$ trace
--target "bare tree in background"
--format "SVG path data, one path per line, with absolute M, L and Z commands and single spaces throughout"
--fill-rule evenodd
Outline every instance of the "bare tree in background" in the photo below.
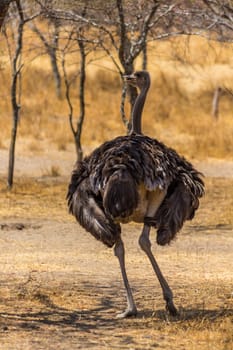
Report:
M 182 0 L 176 10 L 180 17 L 180 21 L 178 24 L 179 28 L 183 29 L 183 33 L 189 35 L 196 35 L 220 42 L 233 43 L 233 0 L 198 0 L 194 2 Z M 222 86 L 216 86 L 213 93 L 211 112 L 212 116 L 216 121 L 219 117 L 219 105 L 221 97 L 230 93 L 232 97 L 232 92 Z
M 65 96 L 69 109 L 69 122 L 72 133 L 74 138 L 77 157 L 78 160 L 82 160 L 83 156 L 83 152 L 81 142 L 82 128 L 85 115 L 85 93 L 86 71 L 86 59 L 88 52 L 85 41 L 84 37 L 83 28 L 73 27 L 70 31 L 65 45 L 61 51 L 61 58 L 65 87 Z M 79 76 L 79 116 L 75 123 L 74 110 L 71 95 L 71 88 L 72 84 L 76 81 L 77 76 Z M 77 69 L 77 73 L 69 77 L 67 70 L 67 54 L 71 53 L 72 50 L 75 54 L 79 54 L 79 69 Z M 79 50 L 72 48 L 75 42 Z
M 143 9 L 137 14 L 136 15 L 136 20 L 131 21 L 130 25 L 128 25 L 126 17 L 126 12 L 123 6 L 123 0 L 116 0 L 118 18 L 116 23 L 118 24 L 117 32 L 119 33 L 119 45 L 117 45 L 117 41 L 113 40 L 113 45 L 117 50 L 119 60 L 123 68 L 123 72 L 118 65 L 116 66 L 121 76 L 124 74 L 131 74 L 134 70 L 134 66 L 136 58 L 143 52 L 144 54 L 144 65 L 146 65 L 146 45 L 147 37 L 150 26 L 153 26 L 153 22 L 155 14 L 159 7 L 159 1 L 154 0 L 146 10 L 146 12 L 142 11 Z M 122 119 L 127 128 L 128 132 L 131 128 L 131 118 L 126 118 L 124 110 L 126 87 L 124 86 L 122 91 L 121 108 L 121 113 Z M 132 86 L 128 87 L 129 98 L 132 110 L 134 104 L 137 96 L 137 89 Z M 141 17 L 141 11 L 144 12 L 145 16 L 142 23 L 140 23 Z M 109 52 L 106 46 L 102 44 L 103 49 L 108 53 Z
M 79 47 L 80 59 L 80 69 L 79 90 L 80 112 L 77 124 L 77 128 L 75 131 L 73 128 L 73 133 L 75 140 L 76 150 L 77 154 L 77 158 L 78 160 L 82 160 L 83 156 L 83 152 L 82 148 L 81 143 L 82 128 L 85 115 L 85 93 L 86 71 L 86 57 L 87 55 L 85 46 L 85 42 L 82 29 L 81 26 L 78 30 L 77 35 L 77 42 Z
M 206 18 L 208 18 L 208 21 L 212 23 L 211 28 L 212 31 L 214 31 L 219 34 L 217 38 L 218 40 L 225 41 L 231 41 L 232 43 L 233 38 L 232 34 L 233 28 L 233 4 L 232 0 L 202 0 L 202 3 L 206 6 L 205 11 L 206 9 Z
M 211 30 L 215 35 L 218 41 L 227 42 L 233 42 L 233 0 L 201 0 L 206 7 L 206 16 L 211 24 Z M 224 87 L 217 86 L 213 94 L 212 107 L 212 115 L 216 121 L 219 116 L 219 108 L 220 98 L 225 94 L 229 94 L 232 98 L 232 92 L 227 89 L 224 89 Z
M 12 113 L 13 111 L 11 138 L 9 153 L 8 175 L 7 182 L 8 188 L 12 188 L 13 184 L 14 171 L 15 157 L 15 149 L 17 134 L 18 125 L 20 113 L 20 103 L 21 87 L 19 83 L 20 81 L 20 77 L 22 66 L 21 59 L 21 55 L 23 44 L 23 32 L 25 23 L 24 16 L 20 0 L 18 1 L 16 3 L 16 8 L 18 20 L 18 24 L 16 30 L 16 39 L 15 37 L 16 44 L 15 51 L 13 54 L 11 65 L 12 67 L 11 95 Z
M 25 18 L 24 9 L 23 11 L 22 1 L 18 0 L 13 2 L 12 15 L 15 19 L 14 24 L 11 24 L 15 27 L 11 29 L 13 29 L 15 41 L 15 46 L 11 53 L 11 47 L 8 38 L 7 29 L 5 28 L 4 32 L 8 45 L 9 55 L 11 62 L 12 77 L 11 82 L 11 94 L 12 116 L 12 123 L 11 138 L 9 150 L 9 159 L 8 170 L 7 185 L 10 190 L 13 185 L 14 172 L 15 158 L 15 150 L 17 135 L 18 125 L 20 116 L 20 112 L 21 88 L 21 71 L 23 66 L 21 58 L 22 58 L 23 40 L 24 27 L 27 22 L 33 19 L 36 15 L 29 17 Z
M 71 1 L 72 5 L 68 10 L 63 8 L 53 7 L 48 5 L 44 2 L 37 0 L 45 11 L 52 17 L 76 23 L 84 23 L 90 26 L 91 30 L 92 40 L 94 36 L 99 45 L 109 57 L 112 61 L 117 71 L 122 78 L 124 74 L 131 74 L 135 68 L 135 62 L 138 56 L 143 53 L 143 66 L 146 67 L 147 63 L 147 46 L 148 35 L 150 31 L 154 26 L 158 27 L 159 38 L 161 38 L 161 34 L 164 30 L 164 18 L 170 15 L 171 19 L 175 5 L 172 1 L 150 0 L 146 2 L 140 1 L 132 1 L 114 0 L 107 2 L 99 1 L 98 6 L 92 1 L 86 1 L 86 15 L 83 16 L 77 4 Z M 125 114 L 124 108 L 126 93 L 126 87 L 123 87 L 122 93 L 121 110 L 122 119 L 128 130 L 131 128 L 131 118 L 127 118 Z M 132 108 L 134 104 L 137 94 L 136 88 L 131 86 L 128 89 L 130 103 Z M 168 36 L 166 27 L 166 37 Z

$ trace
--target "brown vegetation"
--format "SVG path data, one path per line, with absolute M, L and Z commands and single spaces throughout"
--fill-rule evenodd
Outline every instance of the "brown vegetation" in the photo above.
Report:
M 233 72 L 229 61 L 231 47 L 220 45 L 197 37 L 190 39 L 188 43 L 186 38 L 154 43 L 149 50 L 149 70 L 152 76 L 152 85 L 144 112 L 143 127 L 144 131 L 151 136 L 158 138 L 190 158 L 223 157 L 232 158 L 233 150 L 233 120 L 232 116 L 233 104 L 233 99 L 229 91 L 233 90 L 232 80 Z M 57 145 L 57 149 L 66 149 L 67 145 L 73 141 L 68 121 L 68 109 L 65 99 L 57 100 L 51 73 L 49 59 L 43 56 L 32 61 L 23 71 L 23 77 L 21 109 L 21 118 L 19 130 L 19 138 L 35 138 L 40 141 L 49 140 Z M 119 111 L 121 83 L 117 73 L 113 72 L 113 68 L 107 59 L 102 59 L 87 67 L 86 112 L 82 137 L 82 142 L 85 149 L 89 150 L 100 143 L 117 135 L 125 133 L 125 129 L 121 120 Z M 8 147 L 8 141 L 10 137 L 10 107 L 9 84 L 10 74 L 7 57 L 3 55 L 1 65 L 2 69 L 0 78 L 5 89 L 1 91 L 0 107 L 1 113 L 0 123 L 1 131 L 1 146 Z M 212 118 L 211 111 L 212 100 L 216 86 L 220 86 L 228 91 L 221 97 L 219 118 L 217 122 Z M 77 86 L 74 85 L 72 95 L 75 113 L 79 115 Z M 140 69 L 140 60 L 136 65 Z M 70 75 L 74 68 L 71 66 Z M 30 59 L 25 55 L 26 61 Z

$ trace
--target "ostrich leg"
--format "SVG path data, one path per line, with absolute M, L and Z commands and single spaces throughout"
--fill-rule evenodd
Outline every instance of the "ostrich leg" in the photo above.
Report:
M 163 293 L 164 300 L 166 301 L 166 307 L 170 314 L 174 316 L 178 314 L 176 307 L 174 306 L 173 299 L 173 294 L 158 265 L 155 259 L 151 250 L 151 243 L 149 239 L 150 227 L 144 224 L 143 230 L 141 235 L 139 239 L 139 244 L 142 250 L 145 252 L 149 259 L 151 263 L 155 273 L 160 283 Z
M 123 242 L 120 237 L 119 239 L 114 246 L 114 252 L 119 261 L 122 275 L 124 284 L 126 290 L 127 302 L 128 305 L 126 310 L 122 313 L 117 315 L 117 318 L 123 318 L 131 316 L 135 316 L 137 313 L 137 309 L 134 302 L 133 297 L 130 286 L 128 280 L 125 267 L 125 254 Z

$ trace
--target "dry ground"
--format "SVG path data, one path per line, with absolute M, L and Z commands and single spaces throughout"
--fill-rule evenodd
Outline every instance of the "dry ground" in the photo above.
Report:
M 47 177 L 16 179 L 16 186 L 10 194 L 5 188 L 5 180 L 2 175 L 0 182 L 0 244 L 1 248 L 0 261 L 1 266 L 0 283 L 0 349 L 44 349 L 184 349 L 233 350 L 233 247 L 232 210 L 233 173 L 230 163 L 226 163 L 226 178 L 220 177 L 224 171 L 224 162 L 221 163 L 221 173 L 216 172 L 217 164 L 209 161 L 206 165 L 206 177 L 207 192 L 197 216 L 194 221 L 185 225 L 177 240 L 168 247 L 162 248 L 153 244 L 153 249 L 159 263 L 173 290 L 176 304 L 180 311 L 180 316 L 176 318 L 169 317 L 165 312 L 160 287 L 146 258 L 138 247 L 137 241 L 140 231 L 140 225 L 127 225 L 123 227 L 123 236 L 126 246 L 126 260 L 129 277 L 139 311 L 138 317 L 122 320 L 115 319 L 116 313 L 123 310 L 126 303 L 118 263 L 112 252 L 81 229 L 67 213 L 65 201 L 65 195 L 68 179 L 65 175 L 57 178 Z M 33 164 L 25 159 L 25 164 Z M 153 232 L 151 241 L 155 242 Z M 205 170 L 204 162 L 201 170 Z
M 128 225 L 123 227 L 123 235 L 126 246 L 128 272 L 139 311 L 139 317 L 117 321 L 114 315 L 125 307 L 125 296 L 118 264 L 112 252 L 82 230 L 67 213 L 65 198 L 69 174 L 75 157 L 74 147 L 70 146 L 73 141 L 68 122 L 68 108 L 64 97 L 58 101 L 55 96 L 49 58 L 44 56 L 32 61 L 28 49 L 35 38 L 29 39 L 23 57 L 22 102 L 15 168 L 16 182 L 13 191 L 9 192 L 5 190 L 9 142 L 11 126 L 10 82 L 11 72 L 5 45 L 1 36 L 1 85 L 5 88 L 1 91 L 0 108 L 0 265 L 0 350 L 95 349 L 120 349 L 233 350 L 233 344 L 233 171 L 233 143 L 232 94 L 226 93 L 221 97 L 219 119 L 216 123 L 211 116 L 211 107 L 214 90 L 219 86 L 233 92 L 232 46 L 213 43 L 195 37 L 187 40 L 184 36 L 173 40 L 157 42 L 149 51 L 149 68 L 153 80 L 143 116 L 143 129 L 146 134 L 159 139 L 189 158 L 206 176 L 206 195 L 194 220 L 186 225 L 172 246 L 163 248 L 152 245 L 158 261 L 174 292 L 176 305 L 180 310 L 180 317 L 170 318 L 165 312 L 160 287 L 146 258 L 138 248 L 137 241 L 140 231 L 140 225 Z M 121 83 L 108 61 L 102 58 L 98 65 L 89 65 L 86 94 L 86 116 L 83 128 L 83 144 L 86 152 L 106 140 L 125 133 L 119 114 Z M 79 116 L 78 88 L 74 83 L 72 94 L 75 116 Z M 80 68 L 72 65 L 77 59 L 76 52 L 74 57 L 70 57 L 70 75 Z M 221 160 L 206 159 L 207 155 Z M 129 114 L 128 104 L 125 111 Z

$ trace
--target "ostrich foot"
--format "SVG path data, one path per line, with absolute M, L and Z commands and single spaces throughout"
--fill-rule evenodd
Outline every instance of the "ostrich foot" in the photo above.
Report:
M 136 316 L 137 315 L 137 311 L 136 307 L 134 308 L 127 308 L 123 313 L 117 314 L 116 318 L 119 319 L 125 318 L 133 316 Z
M 174 305 L 173 301 L 171 300 L 169 301 L 167 301 L 166 305 L 166 309 L 169 313 L 171 316 L 178 316 L 179 314 L 179 313 Z

